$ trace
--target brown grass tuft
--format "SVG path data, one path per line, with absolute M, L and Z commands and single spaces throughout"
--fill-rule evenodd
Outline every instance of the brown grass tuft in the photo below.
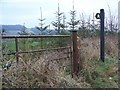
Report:
M 70 63 L 69 59 L 57 60 L 50 61 L 51 57 L 53 57 L 53 53 L 52 52 L 50 53 L 48 55 L 48 53 L 42 57 L 38 58 L 40 59 L 35 60 L 35 58 L 29 58 L 26 63 L 25 60 L 20 60 L 19 64 L 14 63 L 8 70 L 4 71 L 3 84 L 4 87 L 15 88 L 13 87 L 20 88 L 45 88 L 49 87 L 53 88 L 66 87 L 71 87 L 86 88 L 90 88 L 90 85 L 85 82 L 82 77 L 80 77 L 77 79 L 72 79 L 70 75 L 66 75 L 66 68 L 71 68 L 69 67 L 68 67 Z

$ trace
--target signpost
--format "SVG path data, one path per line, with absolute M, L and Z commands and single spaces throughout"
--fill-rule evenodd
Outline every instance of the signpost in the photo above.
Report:
M 118 30 L 120 33 L 120 0 L 118 3 Z
M 120 65 L 119 67 L 120 63 L 120 0 L 118 3 L 118 60 L 119 58 L 118 65 L 118 77 L 120 74 Z M 118 84 L 119 82 L 118 86 L 120 89 L 120 77 L 118 80 L 119 81 Z
M 119 49 L 118 54 L 119 59 L 120 61 L 120 0 L 118 3 L 118 51 Z M 120 62 L 119 62 L 119 63 L 120 63 Z
M 95 17 L 98 19 L 100 19 L 100 58 L 104 63 L 104 56 L 105 58 L 104 51 L 104 17 L 105 19 L 104 9 L 100 9 L 100 13 L 97 13 Z

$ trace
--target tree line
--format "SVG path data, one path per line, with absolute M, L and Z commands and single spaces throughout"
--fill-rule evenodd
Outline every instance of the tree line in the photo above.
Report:
M 56 18 L 56 20 L 51 23 L 57 33 L 55 34 L 66 34 L 66 31 L 71 30 L 78 30 L 79 35 L 82 35 L 84 37 L 96 35 L 99 35 L 100 31 L 99 29 L 100 25 L 99 20 L 98 22 L 95 18 L 95 14 L 93 12 L 93 18 L 91 19 L 90 15 L 88 19 L 87 19 L 83 13 L 80 15 L 80 19 L 76 19 L 76 10 L 74 10 L 74 5 L 73 3 L 73 8 L 70 12 L 70 21 L 68 22 L 66 21 L 66 17 L 64 12 L 60 12 L 60 7 L 58 2 L 58 8 L 55 14 Z M 109 33 L 113 33 L 118 31 L 118 28 L 117 17 L 113 16 L 111 13 L 110 6 L 109 9 L 109 17 L 107 18 L 105 18 L 105 32 Z M 49 27 L 48 33 L 50 33 L 51 32 L 50 27 L 50 23 L 49 25 L 45 25 L 45 18 L 43 18 L 42 13 L 42 9 L 40 6 L 40 16 L 42 16 L 38 19 L 40 23 L 39 22 L 39 26 L 36 26 L 36 29 L 39 30 L 39 34 L 44 34 L 43 32 L 47 30 Z M 25 30 L 25 28 L 18 34 L 21 35 L 26 35 L 30 34 Z M 2 29 L 3 36 L 5 33 L 5 29 Z

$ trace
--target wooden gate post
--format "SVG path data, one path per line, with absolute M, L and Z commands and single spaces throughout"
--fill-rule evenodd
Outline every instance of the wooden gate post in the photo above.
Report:
M 73 59 L 72 64 L 73 62 L 72 67 L 72 77 L 74 75 L 78 75 L 79 69 L 79 57 L 77 45 L 77 32 L 78 31 L 74 30 L 72 32 L 72 38 L 73 52 Z

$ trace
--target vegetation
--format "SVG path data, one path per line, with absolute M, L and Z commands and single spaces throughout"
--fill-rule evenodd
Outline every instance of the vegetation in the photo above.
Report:
M 40 26 L 35 27 L 41 32 L 38 34 L 43 34 L 41 35 L 45 34 L 43 33 L 48 27 L 48 25 L 44 27 L 43 28 L 44 22 L 45 18 L 44 20 L 42 16 L 42 10 L 40 6 L 40 15 L 41 15 L 40 19 L 37 19 L 41 22 L 39 24 Z
M 78 77 L 74 78 L 71 77 L 71 65 L 70 58 L 66 59 L 56 60 L 50 61 L 54 58 L 60 58 L 62 54 L 63 52 L 64 54 L 64 50 L 60 51 L 48 51 L 32 53 L 24 54 L 20 54 L 20 59 L 19 64 L 15 64 L 15 58 L 11 57 L 7 58 L 8 57 L 4 57 L 4 61 L 3 64 L 5 64 L 8 62 L 12 62 L 12 66 L 8 69 L 7 70 L 3 68 L 4 77 L 3 78 L 3 87 L 5 88 L 10 87 L 14 88 L 15 87 L 41 87 L 71 87 L 88 88 L 92 88 L 90 87 L 97 88 L 117 88 L 118 86 L 118 68 L 117 63 L 118 65 L 117 56 L 117 39 L 116 35 L 111 37 L 106 35 L 105 50 L 106 58 L 104 63 L 99 60 L 99 37 L 94 37 L 82 38 L 81 41 L 81 47 L 80 54 L 81 58 L 84 62 L 84 67 L 82 71 L 80 73 Z M 33 45 L 34 49 L 36 49 L 40 48 L 39 46 L 39 42 L 36 41 L 29 43 L 26 43 L 26 47 L 23 48 L 21 42 L 19 44 L 21 48 L 18 50 L 26 51 L 24 50 L 29 50 Z M 15 46 L 13 46 L 14 42 L 10 41 L 12 42 L 4 42 L 4 46 L 6 43 L 8 47 L 9 45 L 9 49 L 10 49 L 14 51 Z M 57 39 L 48 39 L 48 41 L 44 39 L 44 45 L 42 46 L 45 46 L 46 42 L 51 41 L 53 40 L 51 47 L 47 48 L 52 48 L 56 45 L 53 42 L 57 41 Z M 28 39 L 29 42 L 33 39 Z M 9 50 L 8 49 L 6 46 L 7 50 Z M 5 50 L 6 49 L 2 50 L 5 51 Z M 50 46 L 48 45 L 47 45 L 46 46 Z
M 56 14 L 56 21 L 53 21 L 52 24 L 55 28 L 55 29 L 57 32 L 57 34 L 62 34 L 62 31 L 63 33 L 66 27 L 67 27 L 66 24 L 65 20 L 66 18 L 64 13 L 62 12 L 60 12 L 59 2 L 58 4 L 58 11 L 54 14 Z M 61 22 L 63 19 L 63 23 Z
M 83 76 L 85 76 L 86 82 L 92 83 L 91 84 L 91 86 L 95 88 L 118 88 L 118 64 L 117 55 L 118 51 L 116 50 L 118 50 L 117 46 L 118 44 L 117 40 L 117 36 L 111 36 L 113 37 L 107 36 L 105 36 L 105 60 L 104 64 L 103 62 L 99 60 L 99 49 L 100 51 L 99 46 L 99 37 L 83 38 L 85 39 L 81 40 L 81 59 L 83 59 L 85 61 L 84 64 Z
M 7 30 L 3 29 L 2 28 L 1 35 L 5 35 L 6 31 Z
M 19 39 L 19 51 L 26 51 L 44 49 L 48 49 L 45 51 L 30 53 L 19 54 L 19 63 L 16 63 L 15 54 L 15 43 L 13 39 L 12 40 L 4 39 L 3 42 L 2 53 L 4 54 L 3 57 L 3 63 L 1 64 L 3 67 L 3 88 L 42 88 L 47 87 L 51 88 L 60 87 L 66 87 L 71 88 L 69 87 L 86 88 L 118 88 L 118 63 L 117 59 L 118 51 L 118 47 L 117 26 L 112 23 L 111 26 L 105 26 L 105 61 L 104 63 L 99 60 L 99 54 L 100 50 L 99 48 L 100 44 L 99 42 L 100 40 L 99 35 L 100 37 L 99 23 L 95 24 L 95 19 L 91 20 L 90 18 L 86 21 L 83 14 L 82 13 L 81 18 L 80 20 L 76 20 L 76 11 L 74 10 L 74 6 L 73 4 L 73 9 L 70 13 L 71 17 L 70 21 L 66 26 L 65 20 L 65 16 L 64 14 L 60 12 L 59 3 L 58 5 L 58 10 L 56 13 L 56 21 L 53 21 L 52 24 L 58 32 L 55 34 L 64 35 L 70 35 L 70 33 L 65 31 L 70 30 L 76 30 L 78 31 L 78 35 L 80 38 L 80 59 L 85 62 L 83 62 L 83 69 L 84 70 L 80 71 L 79 76 L 77 76 L 73 78 L 71 76 L 71 54 L 69 50 L 68 49 L 54 50 L 47 50 L 49 49 L 59 47 L 65 47 L 70 45 L 70 40 L 65 38 L 52 38 L 34 39 L 30 38 L 24 39 Z M 43 21 L 46 20 L 42 18 L 42 11 L 41 11 L 40 26 L 36 27 L 41 32 L 38 34 L 44 34 L 43 31 L 44 31 L 49 27 L 47 26 L 43 27 Z M 30 33 L 27 33 L 24 28 L 24 30 L 18 34 L 22 35 L 27 35 Z M 11 64 L 9 68 L 6 69 L 6 64 Z M 10 53 L 13 53 L 13 55 L 6 55 Z M 65 29 L 67 25 L 69 28 Z M 61 22 L 63 19 L 63 24 Z M 93 21 L 93 23 L 90 22 Z M 69 56 L 68 54 L 69 51 Z M 66 57 L 64 58 L 61 57 Z
M 69 27 L 70 25 L 70 30 L 78 30 L 78 28 L 79 20 L 76 20 L 76 11 L 74 10 L 74 6 L 73 4 L 73 9 L 70 13 L 71 17 L 70 22 L 68 22 Z

